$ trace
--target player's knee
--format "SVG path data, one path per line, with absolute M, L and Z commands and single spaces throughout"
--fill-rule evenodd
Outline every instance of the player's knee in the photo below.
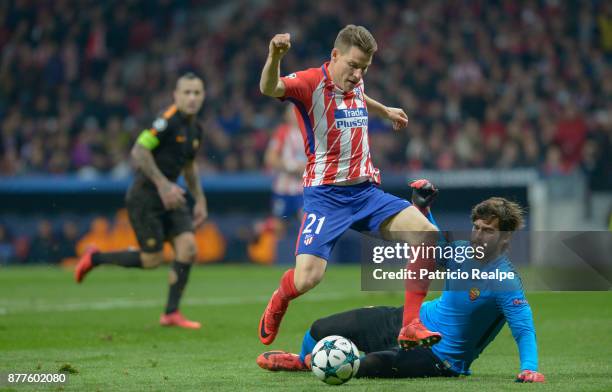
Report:
M 355 311 L 351 311 L 342 313 L 341 313 L 318 319 L 311 325 L 310 334 L 313 339 L 317 341 L 329 335 L 355 336 L 359 334 L 354 332 L 358 330 L 358 322 L 355 317 Z
M 409 219 L 403 219 L 401 223 L 403 223 L 404 228 L 408 231 L 427 232 L 439 232 L 438 228 L 433 224 L 421 213 L 417 209 L 416 214 L 414 211 L 410 211 L 410 214 L 406 216 Z
M 311 276 L 303 278 L 300 282 L 295 282 L 296 288 L 299 292 L 303 292 L 308 291 L 316 286 L 321 281 L 321 277 L 312 276 Z
M 324 275 L 327 262 L 323 259 L 312 255 L 300 254 L 296 260 L 296 265 L 294 277 L 295 288 L 301 293 L 305 292 L 316 286 L 322 279 Z
M 311 289 L 317 285 L 322 280 L 324 271 L 320 271 L 316 269 L 306 269 L 296 276 L 294 280 L 295 285 L 297 290 L 302 293 Z
M 437 228 L 433 225 L 430 225 L 430 227 L 424 227 L 416 232 L 411 232 L 412 238 L 408 238 L 408 241 L 412 240 L 413 243 L 420 244 L 433 245 L 437 243 L 439 233 Z
M 432 232 L 437 233 L 439 230 L 436 226 L 431 223 L 432 222 L 426 221 L 428 222 L 423 223 L 423 227 L 422 231 L 428 232 Z
M 164 259 L 163 250 L 155 253 L 147 253 L 141 252 L 141 255 L 140 255 L 143 267 L 146 269 L 151 269 L 156 268 L 163 263 Z
M 333 335 L 334 333 L 327 334 L 328 330 L 328 329 L 324 319 L 317 319 L 311 326 L 310 330 L 310 334 L 313 339 L 317 341 L 328 335 Z
M 177 260 L 184 262 L 191 262 L 195 261 L 196 256 L 197 252 L 195 241 L 184 241 L 176 248 L 176 256 Z
M 429 243 L 436 243 L 439 237 L 439 228 L 430 222 L 428 220 L 422 231 L 424 237 L 424 242 Z

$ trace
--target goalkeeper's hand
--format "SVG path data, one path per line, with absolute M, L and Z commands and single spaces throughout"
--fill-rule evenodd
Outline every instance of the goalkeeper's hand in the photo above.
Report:
M 437 196 L 439 192 L 437 188 L 427 179 L 421 179 L 413 181 L 409 184 L 412 189 L 412 195 L 411 200 L 413 205 L 414 205 L 421 210 L 426 210 L 431 204 Z
M 544 375 L 536 371 L 528 370 L 523 370 L 516 378 L 515 382 L 528 383 L 541 383 L 545 382 L 545 378 Z

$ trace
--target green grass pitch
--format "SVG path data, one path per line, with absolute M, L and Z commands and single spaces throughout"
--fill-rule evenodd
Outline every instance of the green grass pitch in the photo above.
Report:
M 519 366 L 517 350 L 507 326 L 472 366 L 473 376 L 458 379 L 378 380 L 353 380 L 340 387 L 327 386 L 308 373 L 271 373 L 258 368 L 254 360 L 259 353 L 271 349 L 299 350 L 302 334 L 316 318 L 359 306 L 402 303 L 402 293 L 369 293 L 359 292 L 359 267 L 331 266 L 323 283 L 312 292 L 295 301 L 289 309 L 276 342 L 270 348 L 260 344 L 256 335 L 259 317 L 282 272 L 281 268 L 244 265 L 219 265 L 194 268 L 184 299 L 183 312 L 189 317 L 203 322 L 203 329 L 195 331 L 159 327 L 157 323 L 167 292 L 167 270 L 143 271 L 104 267 L 93 272 L 82 285 L 73 284 L 71 271 L 45 267 L 0 269 L 0 372 L 56 372 L 65 364 L 76 371 L 65 386 L 0 386 L 0 390 L 133 391 L 188 391 L 192 390 L 305 391 L 339 388 L 354 391 L 409 390 L 432 391 L 489 391 L 493 390 L 540 391 L 612 391 L 612 292 L 571 293 L 527 293 L 533 309 L 538 337 L 541 370 L 548 379 L 544 385 L 527 385 L 512 383 Z

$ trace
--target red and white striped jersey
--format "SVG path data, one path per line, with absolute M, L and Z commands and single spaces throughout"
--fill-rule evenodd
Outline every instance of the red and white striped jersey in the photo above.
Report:
M 295 111 L 302 134 L 306 155 L 308 160 L 303 179 L 304 187 L 339 183 L 351 180 L 358 180 L 362 178 L 380 184 L 380 172 L 373 166 L 369 148 L 368 125 L 368 114 L 365 100 L 363 80 L 351 92 L 344 92 L 332 81 L 326 63 L 319 68 L 313 68 L 298 72 L 281 78 L 285 85 L 285 94 L 281 99 L 291 101 L 295 106 Z
M 306 157 L 304 153 L 303 141 L 300 130 L 295 126 L 288 124 L 281 124 L 276 130 L 271 138 L 269 147 L 278 155 L 286 168 L 294 168 L 303 167 L 306 162 Z M 276 194 L 285 195 L 299 195 L 303 193 L 302 176 L 282 171 L 280 171 L 275 178 L 273 185 L 273 190 Z

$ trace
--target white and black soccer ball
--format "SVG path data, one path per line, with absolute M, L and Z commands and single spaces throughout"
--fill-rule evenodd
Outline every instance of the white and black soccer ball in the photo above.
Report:
M 350 340 L 341 336 L 333 335 L 321 339 L 315 346 L 312 352 L 311 363 L 312 371 L 317 378 L 330 385 L 339 385 L 349 381 L 352 377 L 356 375 L 360 365 L 359 352 L 354 343 Z

